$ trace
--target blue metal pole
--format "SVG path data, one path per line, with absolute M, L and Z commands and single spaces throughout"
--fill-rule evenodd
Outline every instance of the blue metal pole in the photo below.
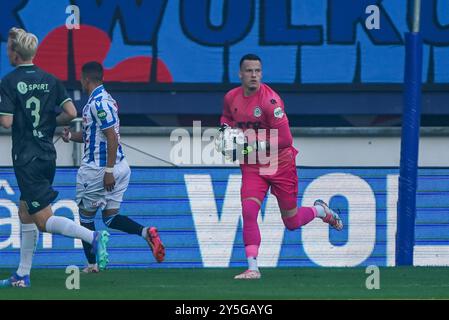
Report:
M 406 60 L 404 80 L 405 84 L 404 89 L 404 104 L 402 124 L 401 155 L 399 186 L 398 213 L 396 243 L 396 265 L 413 265 L 413 251 L 415 240 L 416 199 L 419 141 L 419 135 L 421 111 L 422 56 L 423 52 L 422 37 L 418 32 L 414 32 L 405 34 L 406 44 Z

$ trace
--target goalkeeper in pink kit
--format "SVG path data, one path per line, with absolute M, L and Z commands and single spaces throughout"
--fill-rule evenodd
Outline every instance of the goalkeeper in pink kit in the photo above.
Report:
M 257 55 L 249 54 L 241 57 L 239 75 L 242 85 L 230 91 L 225 95 L 223 113 L 220 120 L 221 126 L 219 140 L 229 136 L 229 132 L 235 132 L 235 128 L 241 129 L 245 137 L 245 143 L 234 150 L 234 159 L 239 158 L 242 175 L 241 197 L 243 222 L 243 236 L 246 256 L 248 260 L 248 270 L 236 276 L 235 279 L 259 279 L 261 275 L 257 263 L 257 259 L 261 238 L 257 221 L 257 217 L 263 201 L 270 186 L 271 192 L 276 197 L 281 213 L 283 222 L 287 229 L 296 230 L 318 217 L 335 229 L 340 231 L 344 227 L 340 218 L 323 200 L 316 200 L 313 207 L 297 207 L 298 181 L 295 158 L 298 152 L 292 145 L 293 140 L 282 100 L 275 91 L 261 81 L 262 77 L 262 65 L 261 60 Z M 266 158 L 271 159 L 268 164 Z

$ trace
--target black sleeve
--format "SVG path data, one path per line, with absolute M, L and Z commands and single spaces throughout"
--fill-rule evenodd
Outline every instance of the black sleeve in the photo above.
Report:
M 6 84 L 4 81 L 0 82 L 0 115 L 2 114 L 13 115 L 14 113 L 14 105 L 11 98 L 8 94 L 8 90 L 7 89 Z
M 59 107 L 62 107 L 63 103 L 67 102 L 65 101 L 70 101 L 72 100 L 68 94 L 65 88 L 60 80 L 56 79 L 56 87 L 55 85 L 56 92 L 56 102 Z

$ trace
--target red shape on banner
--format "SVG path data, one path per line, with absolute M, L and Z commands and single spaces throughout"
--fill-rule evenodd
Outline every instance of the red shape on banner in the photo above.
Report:
M 81 29 L 73 30 L 73 37 L 74 59 L 76 76 L 76 80 L 80 80 L 81 68 L 84 63 L 91 61 L 96 61 L 103 63 L 107 56 L 111 46 L 111 42 L 109 36 L 103 31 L 95 27 L 87 25 L 81 25 Z M 50 32 L 43 40 L 39 46 L 34 62 L 41 68 L 46 71 L 53 74 L 61 80 L 68 80 L 68 31 L 65 26 L 61 26 Z M 138 56 L 125 59 L 112 68 L 105 68 L 104 73 L 104 81 L 125 82 L 149 82 L 152 65 L 152 57 Z M 172 83 L 173 79 L 169 70 L 166 65 L 162 60 L 158 59 L 157 64 L 158 64 L 157 81 L 164 83 Z
M 52 74 L 61 80 L 65 81 L 68 80 L 68 30 L 63 26 L 53 30 L 40 42 L 36 55 L 33 62 L 42 69 Z

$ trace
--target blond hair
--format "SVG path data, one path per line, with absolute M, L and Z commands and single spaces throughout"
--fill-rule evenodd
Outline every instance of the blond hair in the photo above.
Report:
M 14 51 L 19 55 L 22 60 L 27 61 L 32 59 L 35 55 L 37 50 L 38 44 L 38 39 L 33 33 L 28 33 L 24 30 L 19 28 L 12 27 L 9 31 L 9 35 L 8 39 L 10 40 L 11 48 Z

